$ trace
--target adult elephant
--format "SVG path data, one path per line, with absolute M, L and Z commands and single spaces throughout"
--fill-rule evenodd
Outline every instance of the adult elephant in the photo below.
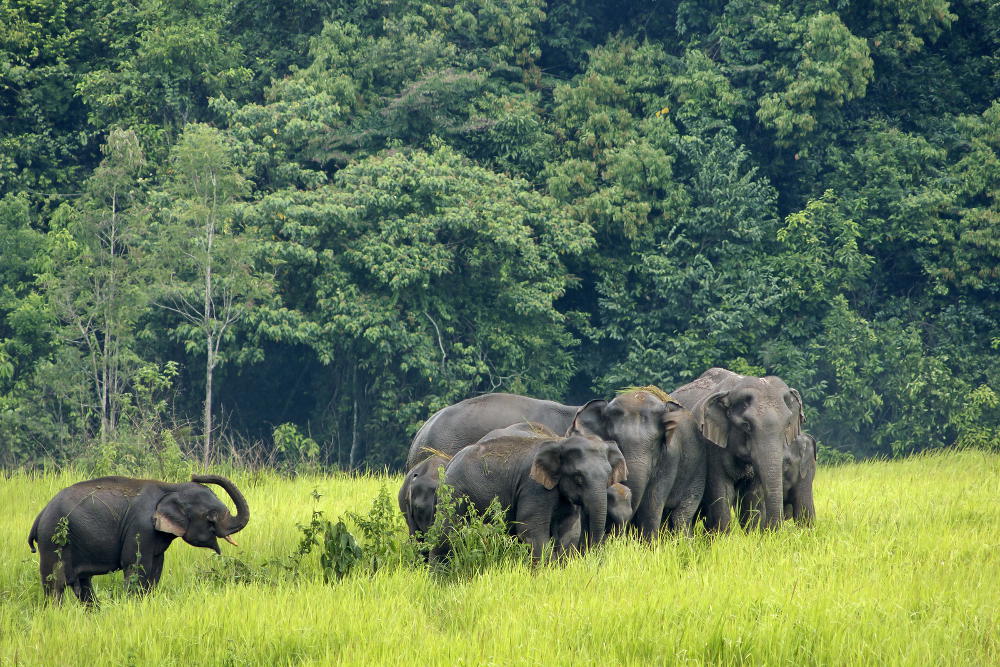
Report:
M 594 400 L 583 406 L 568 433 L 582 433 L 617 442 L 627 463 L 629 474 L 623 483 L 630 490 L 633 510 L 631 523 L 643 538 L 651 539 L 665 523 L 671 529 L 689 533 L 704 490 L 706 470 L 706 445 L 690 412 L 659 389 L 650 387 L 623 392 L 610 401 Z
M 529 422 L 541 424 L 558 434 L 564 434 L 572 423 L 579 408 L 545 400 L 507 393 L 491 393 L 467 399 L 439 410 L 426 421 L 413 438 L 406 462 L 406 471 L 411 469 L 425 459 L 438 453 L 451 457 L 465 447 L 477 441 L 491 431 L 505 428 L 516 423 Z
M 763 500 L 761 523 L 765 528 L 776 528 L 783 521 L 783 457 L 786 445 L 792 443 L 800 433 L 804 417 L 802 401 L 798 392 L 776 376 L 758 377 L 741 375 L 722 368 L 711 368 L 695 380 L 672 391 L 671 396 L 692 413 L 702 435 L 718 447 L 708 448 L 707 476 L 702 508 L 708 530 L 726 531 L 730 526 L 730 507 L 751 500 L 740 498 L 736 487 L 751 477 L 757 480 Z
M 60 600 L 65 587 L 69 585 L 81 601 L 89 605 L 96 603 L 91 582 L 92 576 L 124 569 L 126 582 L 134 582 L 142 591 L 149 591 L 158 581 L 162 573 L 164 553 L 174 539 L 180 537 L 190 544 L 220 552 L 217 537 L 236 545 L 230 536 L 246 527 L 250 517 L 247 502 L 234 483 L 219 475 L 194 475 L 191 482 L 177 484 L 151 480 L 112 476 L 83 481 L 61 490 L 36 517 L 28 538 L 32 553 L 39 549 L 41 579 L 44 591 L 56 600 Z M 225 505 L 204 484 L 216 484 L 225 489 L 235 504 L 237 514 L 231 515 Z
M 557 433 L 590 435 L 617 443 L 628 465 L 629 475 L 623 483 L 630 489 L 633 514 L 631 521 L 643 537 L 652 538 L 666 519 L 672 528 L 689 532 L 705 483 L 705 446 L 690 413 L 660 390 L 650 387 L 621 393 L 611 401 L 594 400 L 580 407 L 511 394 L 487 394 L 462 401 L 437 412 L 418 431 L 410 447 L 408 469 L 435 452 L 453 455 L 489 432 L 527 419 L 542 424 Z

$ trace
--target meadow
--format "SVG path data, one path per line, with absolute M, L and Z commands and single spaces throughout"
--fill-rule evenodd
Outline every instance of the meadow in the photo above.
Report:
M 442 578 L 421 567 L 386 567 L 371 575 L 361 569 L 336 582 L 325 584 L 315 552 L 304 557 L 297 575 L 241 576 L 268 563 L 288 562 L 315 508 L 332 520 L 349 511 L 366 513 L 383 485 L 394 496 L 401 479 L 395 476 L 302 475 L 292 479 L 262 472 L 232 473 L 252 507 L 251 523 L 239 536 L 239 550 L 223 543 L 224 557 L 177 542 L 169 549 L 161 585 L 147 598 L 124 595 L 121 573 L 96 578 L 100 609 L 87 612 L 69 593 L 61 607 L 45 603 L 26 537 L 34 516 L 58 489 L 82 478 L 72 471 L 41 475 L 10 473 L 0 483 L 0 665 L 138 664 L 175 665 L 208 664 L 442 664 L 677 664 L 1000 665 L 1000 454 L 964 451 L 820 468 L 816 481 L 817 525 L 807 530 L 788 523 L 774 533 L 662 538 L 650 545 L 617 538 L 581 558 L 537 568 L 519 562 L 495 567 L 471 578 Z

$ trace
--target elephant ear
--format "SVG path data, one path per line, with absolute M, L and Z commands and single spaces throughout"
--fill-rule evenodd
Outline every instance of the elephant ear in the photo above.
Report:
M 188 526 L 188 518 L 176 493 L 170 493 L 163 497 L 157 505 L 153 515 L 153 523 L 155 530 L 182 537 L 186 534 Z
M 560 441 L 549 441 L 540 448 L 534 459 L 529 473 L 529 477 L 551 491 L 558 484 L 560 471 L 562 450 Z
M 725 448 L 728 444 L 729 421 L 727 412 L 729 407 L 728 396 L 729 391 L 713 393 L 705 398 L 696 405 L 693 414 L 703 436 L 715 445 Z
M 616 443 L 612 442 L 607 442 L 607 458 L 612 467 L 612 471 L 608 481 L 609 487 L 617 483 L 624 482 L 627 478 L 627 465 L 625 459 Z
M 595 436 L 604 440 L 608 439 L 606 431 L 604 413 L 609 401 L 601 399 L 594 399 L 579 408 L 572 423 L 567 431 L 566 436 L 574 435 Z
M 675 401 L 669 399 L 665 404 L 662 420 L 664 431 L 663 447 L 666 448 L 669 444 L 674 432 L 679 425 L 683 415 L 687 412 L 685 408 Z
M 802 425 L 805 421 L 802 399 L 798 391 L 790 388 L 788 395 L 786 395 L 785 401 L 792 413 L 797 412 L 797 418 L 793 418 L 785 431 L 786 442 L 792 443 L 802 432 Z

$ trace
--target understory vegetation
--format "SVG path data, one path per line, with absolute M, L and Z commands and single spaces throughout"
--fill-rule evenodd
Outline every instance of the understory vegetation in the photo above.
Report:
M 893 456 L 954 446 L 990 448 L 1000 439 L 1000 8 L 982 0 L 511 0 L 189 0 L 0 0 L 0 466 L 41 468 L 86 458 L 94 467 L 176 465 L 178 455 L 280 468 L 397 469 L 415 430 L 434 410 L 482 392 L 507 391 L 578 404 L 628 386 L 679 387 L 714 365 L 753 375 L 777 374 L 800 391 L 823 456 Z
M 60 607 L 43 602 L 35 557 L 24 542 L 34 515 L 56 491 L 81 477 L 74 469 L 45 474 L 16 472 L 0 481 L 0 562 L 0 656 L 13 664 L 389 664 L 414 655 L 424 664 L 997 664 L 1000 660 L 1000 579 L 1000 503 L 1000 454 L 966 450 L 820 468 L 816 482 L 817 524 L 810 530 L 787 523 L 776 532 L 683 538 L 666 535 L 649 545 L 618 537 L 583 557 L 532 568 L 525 554 L 482 523 L 470 533 L 467 565 L 449 571 L 431 568 L 416 556 L 391 497 L 401 480 L 395 476 L 300 475 L 291 479 L 268 472 L 226 471 L 245 492 L 254 514 L 236 549 L 224 544 L 222 557 L 177 541 L 167 553 L 164 577 L 151 596 L 125 596 L 119 574 L 95 578 L 100 609 L 88 612 L 69 595 Z

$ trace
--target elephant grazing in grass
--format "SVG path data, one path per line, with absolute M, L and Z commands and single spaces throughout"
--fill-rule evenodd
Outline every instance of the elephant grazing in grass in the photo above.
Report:
M 154 587 L 161 577 L 165 551 L 177 536 L 190 544 L 220 552 L 217 537 L 236 545 L 230 536 L 246 527 L 250 517 L 247 502 L 235 485 L 225 477 L 214 475 L 192 476 L 192 482 L 176 484 L 158 481 L 112 476 L 83 481 L 61 490 L 36 517 L 27 541 L 34 553 L 36 543 L 40 554 L 40 571 L 43 590 L 55 600 L 60 600 L 65 587 L 70 586 L 81 601 L 89 605 L 96 603 L 91 581 L 92 576 L 124 569 L 126 581 L 145 592 Z M 227 491 L 237 508 L 235 515 L 203 484 L 217 484 Z
M 420 463 L 406 473 L 398 495 L 398 503 L 406 521 L 411 536 L 417 533 L 426 533 L 433 523 L 438 489 L 441 477 L 440 470 L 446 467 L 451 457 L 434 455 Z

